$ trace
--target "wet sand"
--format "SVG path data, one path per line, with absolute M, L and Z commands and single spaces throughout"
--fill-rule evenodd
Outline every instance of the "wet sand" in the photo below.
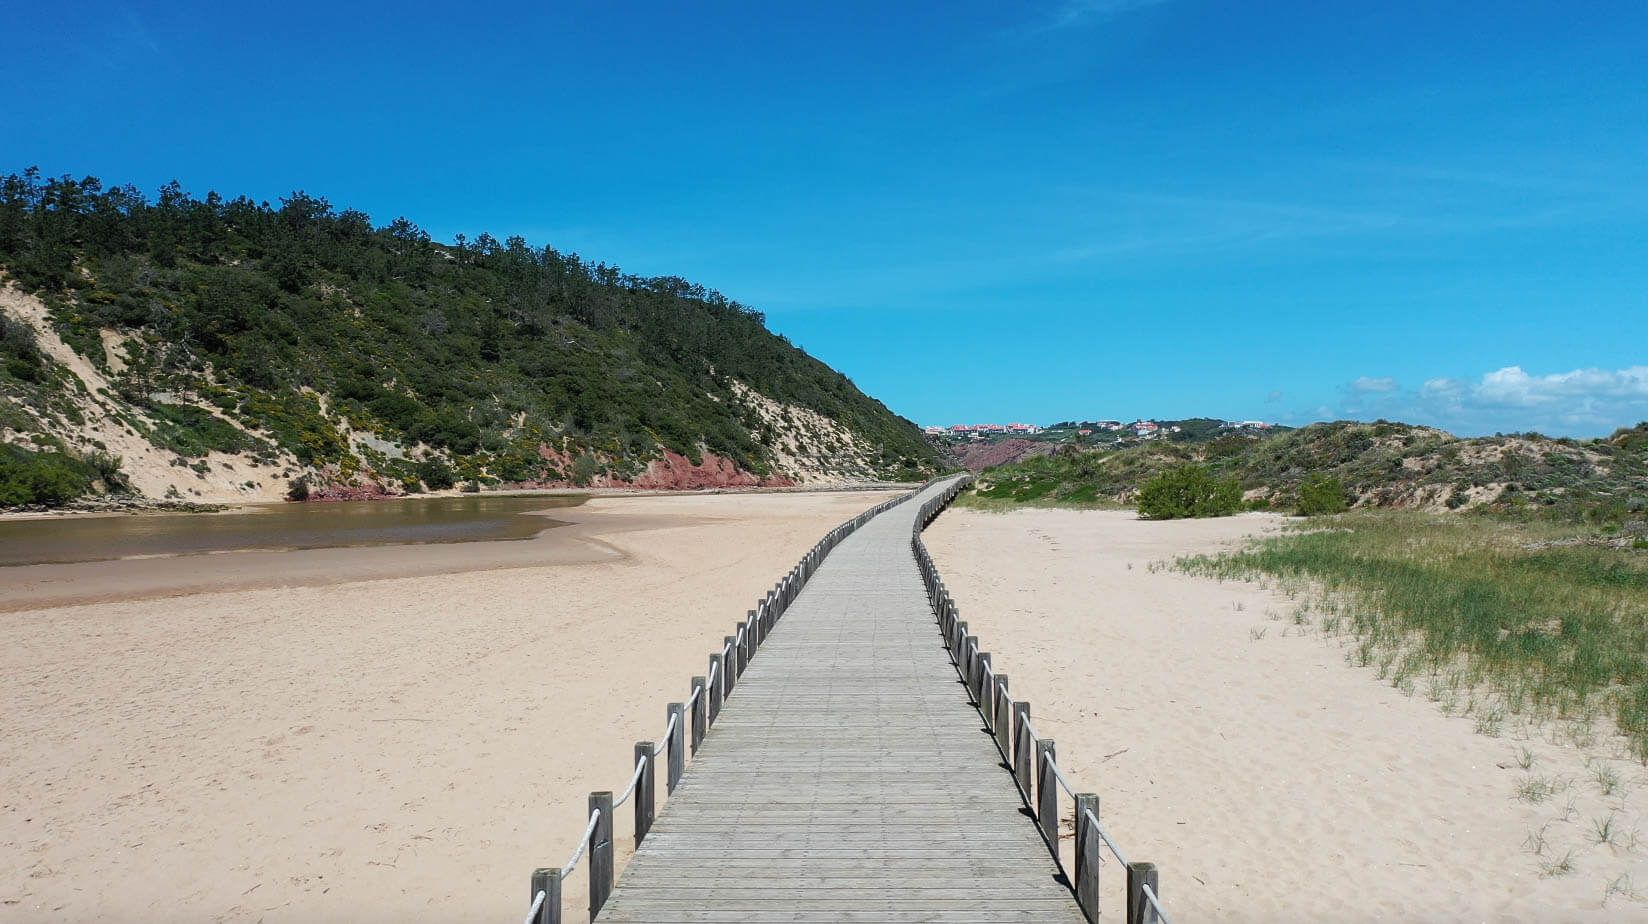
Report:
M 0 612 L 268 587 L 321 586 L 344 582 L 618 560 L 624 555 L 604 538 L 634 531 L 694 525 L 691 508 L 679 505 L 663 515 L 647 503 L 655 497 L 605 498 L 585 506 L 546 509 L 532 518 L 542 520 L 536 537 L 503 541 L 459 542 L 310 549 L 253 549 L 205 554 L 14 566 L 1 569 Z
M 517 920 L 524 912 L 530 871 L 565 863 L 583 826 L 588 791 L 624 788 L 634 742 L 660 735 L 668 702 L 684 700 L 712 650 L 773 581 L 827 530 L 889 495 L 865 493 L 612 497 L 554 513 L 572 524 L 523 542 L 230 554 L 4 570 L 0 707 L 0 920 L 225 921 Z M 582 870 L 567 886 L 570 921 L 585 901 Z M 85 605 L 39 608 L 41 600 L 113 598 Z M 620 850 L 631 842 L 628 812 L 616 824 Z
M 1296 602 L 1255 584 L 1215 582 L 1149 566 L 1185 554 L 1217 551 L 1278 522 L 1265 514 L 1197 521 L 1146 522 L 1125 511 L 1023 510 L 999 514 L 952 509 L 927 529 L 926 542 L 972 633 L 1010 681 L 1011 694 L 1031 702 L 1033 726 L 1056 741 L 1059 762 L 1078 789 L 1099 793 L 1104 822 L 1130 859 L 1157 862 L 1167 906 L 1176 921 L 1648 921 L 1648 847 L 1635 846 L 1648 800 L 1648 774 L 1606 734 L 1586 748 L 1508 721 L 1499 737 L 1476 733 L 1473 718 L 1447 715 L 1423 694 L 1408 696 L 1344 659 L 1344 641 L 1295 618 Z M 1106 915 L 1122 910 L 1125 872 L 1111 861 L 1103 869 Z M 1547 779 L 1558 791 L 1538 803 L 1517 797 L 1519 785 Z M 1069 800 L 1061 795 L 1067 862 L 1071 853 Z M 1619 837 L 1600 845 L 1596 825 L 1611 820 Z M 1596 780 L 1605 771 L 1621 780 L 1608 794 Z

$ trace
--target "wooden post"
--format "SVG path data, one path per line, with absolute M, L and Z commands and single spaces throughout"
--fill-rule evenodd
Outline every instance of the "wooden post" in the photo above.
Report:
M 735 628 L 735 652 L 737 659 L 737 668 L 736 675 L 740 677 L 749 664 L 749 646 L 754 628 L 747 622 L 739 622 Z
M 535 900 L 539 892 L 543 892 L 545 897 L 537 915 L 531 919 L 530 924 L 561 924 L 561 890 L 560 869 L 537 869 L 532 873 L 529 903 Z
M 1077 900 L 1089 924 L 1098 924 L 1100 911 L 1099 898 L 1101 843 L 1096 827 L 1087 815 L 1095 819 L 1099 818 L 1100 804 L 1099 796 L 1091 793 L 1082 793 L 1075 796 L 1075 866 L 1074 883 Z
M 735 636 L 725 636 L 722 653 L 723 657 L 724 698 L 730 696 L 734 689 L 739 671 L 740 650 Z
M 1033 802 L 1031 749 L 1030 716 L 1030 704 L 1026 701 L 1021 700 L 1014 703 L 1014 741 L 1013 760 L 1014 774 L 1019 786 L 1028 802 Z
M 1009 693 L 1008 674 L 996 674 L 997 686 L 995 698 L 995 706 L 992 725 L 997 745 L 1010 767 L 1012 742 L 1011 738 L 1012 717 Z
M 979 652 L 977 658 L 975 699 L 978 703 L 978 707 L 987 727 L 992 717 L 993 707 L 992 675 L 989 671 L 991 664 L 991 655 L 986 652 Z
M 1126 924 L 1157 924 L 1160 918 L 1143 894 L 1143 886 L 1148 884 L 1154 894 L 1160 899 L 1157 869 L 1153 863 L 1143 862 L 1133 862 L 1128 864 L 1126 885 L 1127 907 Z
M 700 676 L 693 676 L 692 685 L 694 691 L 691 734 L 691 746 L 692 752 L 695 756 L 702 743 L 707 729 L 708 695 L 705 678 Z
M 970 699 L 975 705 L 978 701 L 978 642 L 976 636 L 967 636 L 963 643 L 963 663 L 965 667 L 964 674 Z
M 634 793 L 634 832 L 635 846 L 639 847 L 650 828 L 655 816 L 656 807 L 655 798 L 655 782 L 656 778 L 653 742 L 642 741 L 635 744 L 634 751 L 636 764 L 640 765 L 640 773 Z
M 756 610 L 750 610 L 747 614 L 746 646 L 747 650 L 746 662 L 753 660 L 759 646 L 760 638 L 760 630 Z
M 613 816 L 613 794 L 609 791 L 593 792 L 589 798 L 590 813 L 599 812 L 594 828 L 591 833 L 588 852 L 590 916 L 593 921 L 603 906 L 612 889 L 614 873 Z
M 725 685 L 725 670 L 722 653 L 710 654 L 710 674 L 712 681 L 709 686 L 707 707 L 708 713 L 707 717 L 709 726 L 713 726 L 718 717 L 721 707 Z
M 758 608 L 748 611 L 748 621 L 755 629 L 755 643 L 757 647 L 764 642 L 767 632 L 765 613 Z
M 672 794 L 679 782 L 684 770 L 684 750 L 686 717 L 682 703 L 670 703 L 667 707 L 667 721 L 673 721 L 668 739 L 667 793 Z
M 1037 820 L 1055 856 L 1058 856 L 1058 782 L 1053 772 L 1056 761 L 1056 748 L 1053 739 L 1043 738 L 1037 742 Z
M 968 627 L 966 621 L 959 621 L 955 633 L 955 637 L 953 653 L 953 659 L 959 668 L 965 664 L 963 656 L 966 650 L 965 643 Z

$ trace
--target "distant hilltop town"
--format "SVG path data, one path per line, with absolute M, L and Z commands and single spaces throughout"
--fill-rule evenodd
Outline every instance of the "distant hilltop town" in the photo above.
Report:
M 928 437 L 951 443 L 962 441 L 994 441 L 1004 438 L 1034 438 L 1046 442 L 1077 442 L 1098 435 L 1121 441 L 1164 439 L 1207 439 L 1228 431 L 1262 431 L 1271 429 L 1275 424 L 1257 420 L 1232 421 L 1209 418 L 1194 418 L 1185 420 L 1167 420 L 1141 419 L 1126 423 L 1118 420 L 1064 421 L 1046 426 L 1021 423 L 956 424 L 945 426 L 926 426 L 923 431 Z
M 942 435 L 955 435 L 1016 434 L 1032 435 L 1042 432 L 1042 428 L 1036 425 L 1019 423 L 1009 424 L 983 424 L 969 425 L 959 424 L 946 427 L 940 426 L 926 426 L 923 431 L 929 436 Z

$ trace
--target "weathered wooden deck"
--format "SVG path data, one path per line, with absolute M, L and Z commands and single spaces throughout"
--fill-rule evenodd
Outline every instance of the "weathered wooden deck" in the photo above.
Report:
M 601 922 L 741 922 L 818 921 L 907 922 L 1084 921 L 1058 870 L 947 654 L 910 547 L 911 528 L 923 502 L 943 489 L 941 484 L 875 518 L 835 548 L 766 639 L 601 911 Z

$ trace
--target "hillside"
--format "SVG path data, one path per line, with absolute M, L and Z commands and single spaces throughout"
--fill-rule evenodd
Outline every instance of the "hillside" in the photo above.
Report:
M 1532 434 L 1460 439 L 1440 430 L 1383 421 L 1368 423 L 1340 421 L 1291 430 L 1232 435 L 1197 444 L 1153 443 L 1111 451 L 1066 448 L 1058 454 L 994 468 L 981 475 L 977 498 L 1007 502 L 1093 503 L 1129 501 L 1140 485 L 1162 471 L 1190 462 L 1204 463 L 1222 478 L 1235 478 L 1253 506 L 1291 509 L 1306 474 L 1319 473 L 1340 479 L 1353 506 L 1429 509 L 1538 509 L 1590 519 L 1643 518 L 1648 506 L 1648 422 L 1599 440 L 1554 439 Z
M 443 246 L 404 218 L 375 227 L 365 215 L 298 192 L 275 206 L 211 194 L 196 200 L 171 183 L 152 201 L 132 187 L 106 187 L 96 179 L 43 179 L 34 170 L 0 179 L 0 444 L 0 504 L 55 502 L 88 490 L 129 490 L 153 498 L 211 501 L 270 499 L 299 484 L 332 496 L 365 496 L 479 485 L 689 487 L 808 484 L 926 477 L 939 459 L 914 425 L 859 391 L 847 378 L 766 329 L 761 313 L 679 278 L 637 278 L 605 264 L 484 234 Z

